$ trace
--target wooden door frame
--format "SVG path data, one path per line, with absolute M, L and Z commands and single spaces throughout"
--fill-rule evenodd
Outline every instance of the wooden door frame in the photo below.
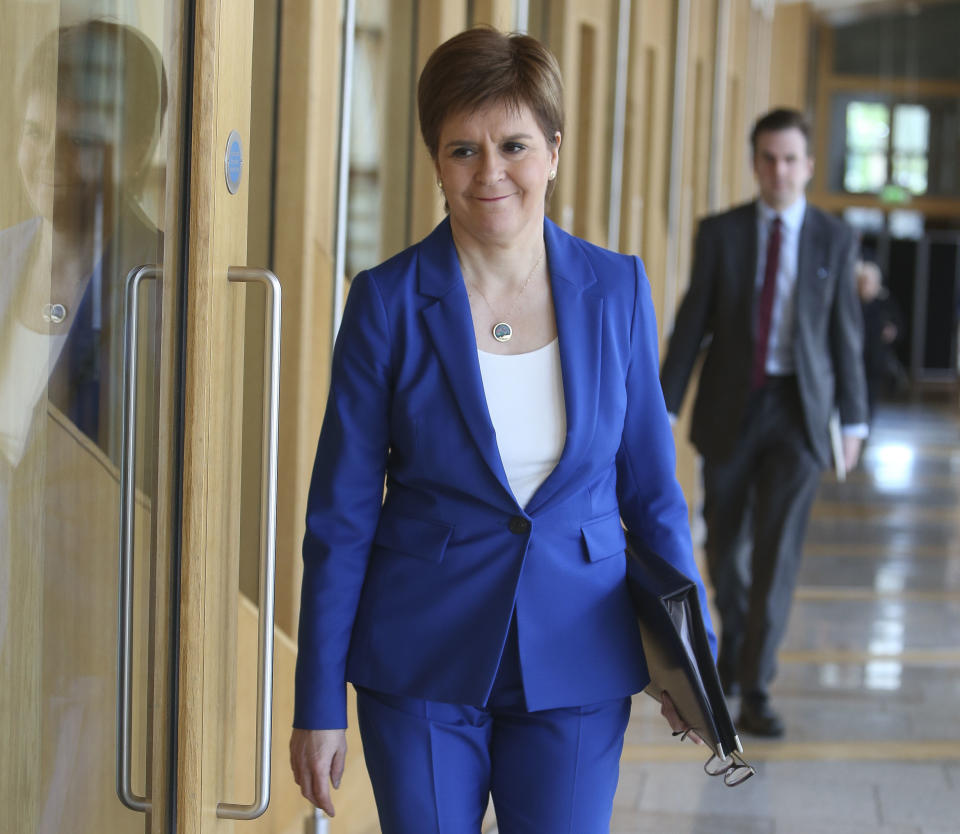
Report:
M 227 191 L 223 160 L 230 130 L 237 130 L 244 148 L 249 150 L 253 20 L 253 0 L 195 0 L 194 17 L 190 171 L 183 379 L 183 433 L 177 779 L 177 831 L 181 834 L 231 830 L 231 823 L 216 818 L 217 802 L 250 800 L 233 796 L 230 767 L 233 721 L 237 604 L 236 588 L 239 524 L 231 508 L 239 507 L 239 417 L 242 413 L 243 327 L 231 324 L 243 321 L 243 290 L 228 285 L 227 268 L 245 264 L 248 189 L 245 175 L 234 195 Z

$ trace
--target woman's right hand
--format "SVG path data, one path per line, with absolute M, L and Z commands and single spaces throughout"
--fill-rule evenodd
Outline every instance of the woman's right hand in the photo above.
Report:
M 685 737 L 689 737 L 695 744 L 702 744 L 704 743 L 697 733 L 692 731 L 690 727 L 681 719 L 677 710 L 668 693 L 664 690 L 661 694 L 661 715 L 666 719 L 675 735 L 683 734 Z
M 303 796 L 332 818 L 335 814 L 330 791 L 330 783 L 335 788 L 339 788 L 344 769 L 347 749 L 345 729 L 315 730 L 293 729 L 290 741 L 290 762 L 296 784 L 300 787 Z

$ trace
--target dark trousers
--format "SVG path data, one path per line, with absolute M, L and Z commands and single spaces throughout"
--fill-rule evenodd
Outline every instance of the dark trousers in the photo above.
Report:
M 515 632 L 512 627 L 494 687 L 486 707 L 449 704 L 358 689 L 358 715 L 365 759 L 377 802 L 382 834 L 479 834 L 489 796 L 493 797 L 499 834 L 608 834 L 618 777 L 623 738 L 630 712 L 630 698 L 576 707 L 529 712 L 525 708 Z
M 764 699 L 776 672 L 776 653 L 786 630 L 807 523 L 822 469 L 810 449 L 795 377 L 771 377 L 766 386 L 753 394 L 736 452 L 724 461 L 704 460 L 704 512 L 707 529 L 706 558 L 722 626 L 718 667 L 723 679 L 739 683 L 745 697 Z

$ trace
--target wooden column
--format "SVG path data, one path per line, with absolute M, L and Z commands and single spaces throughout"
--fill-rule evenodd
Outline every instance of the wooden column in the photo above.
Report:
M 514 27 L 514 16 L 515 12 L 513 0 L 474 0 L 473 7 L 473 19 L 469 21 L 470 25 L 483 23 L 491 25 L 502 31 L 512 31 Z
M 436 176 L 434 164 L 422 143 L 416 141 L 413 153 L 413 171 L 410 198 L 412 202 L 412 242 L 424 238 L 444 216 L 443 202 L 436 184 Z M 441 43 L 466 27 L 466 4 L 461 0 L 420 0 L 417 36 L 417 71 L 418 75 L 432 51 Z
M 804 112 L 808 102 L 807 80 L 812 14 L 810 3 L 803 2 L 792 4 L 777 4 L 772 25 L 772 42 L 771 53 L 774 57 L 771 63 L 770 105 L 791 107 Z
M 302 570 L 300 554 L 310 474 L 329 383 L 335 167 L 337 141 L 340 22 L 337 4 L 314 0 L 292 0 L 283 4 L 278 114 L 274 268 L 283 286 L 283 305 L 277 543 L 276 622 L 288 635 L 295 636 L 299 614 L 299 593 Z

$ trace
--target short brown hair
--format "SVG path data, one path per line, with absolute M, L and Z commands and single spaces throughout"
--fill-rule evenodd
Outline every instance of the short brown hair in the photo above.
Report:
M 20 76 L 18 110 L 21 121 L 30 95 L 56 96 L 56 101 L 72 101 L 88 111 L 110 120 L 111 127 L 121 139 L 130 171 L 143 174 L 143 166 L 150 157 L 160 136 L 167 100 L 167 82 L 160 51 L 145 34 L 133 27 L 107 20 L 91 19 L 77 24 L 61 27 L 46 34 L 34 50 Z M 51 71 L 56 66 L 55 80 Z
M 786 108 L 777 108 L 766 113 L 757 120 L 750 135 L 750 139 L 752 151 L 756 153 L 758 136 L 762 133 L 769 132 L 775 132 L 794 128 L 800 131 L 804 138 L 808 157 L 810 153 L 810 138 L 811 132 L 810 125 L 805 116 L 797 110 Z
M 559 66 L 555 57 L 536 39 L 527 35 L 503 33 L 489 26 L 476 26 L 453 36 L 434 50 L 422 70 L 418 85 L 418 105 L 421 133 L 431 157 L 436 159 L 439 149 L 440 134 L 444 120 L 455 113 L 472 112 L 491 104 L 500 103 L 517 108 L 525 106 L 530 109 L 549 144 L 555 144 L 555 134 L 563 131 L 563 90 Z

